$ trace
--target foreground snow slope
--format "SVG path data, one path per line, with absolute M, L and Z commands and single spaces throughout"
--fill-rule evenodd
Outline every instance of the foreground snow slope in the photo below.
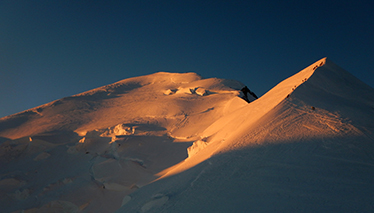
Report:
M 327 59 L 322 59 L 282 82 L 262 97 L 250 104 L 218 120 L 202 133 L 204 140 L 196 143 L 196 150 L 200 146 L 204 147 L 177 166 L 164 172 L 163 178 L 138 190 L 124 199 L 125 203 L 118 212 L 370 212 L 374 211 L 374 127 L 372 121 L 374 117 L 374 90 L 369 87 Z
M 47 104 L 13 115 L 0 119 L 0 204 L 3 212 L 22 211 L 62 211 L 113 212 L 121 206 L 123 198 L 130 193 L 158 178 L 156 174 L 188 158 L 187 149 L 192 142 L 200 138 L 200 133 L 214 121 L 238 108 L 248 103 L 238 97 L 239 91 L 244 85 L 236 81 L 219 79 L 204 79 L 193 73 L 156 73 L 156 74 L 128 79 L 119 82 Z

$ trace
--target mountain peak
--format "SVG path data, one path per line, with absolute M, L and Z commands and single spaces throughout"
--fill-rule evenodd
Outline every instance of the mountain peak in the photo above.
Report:
M 317 68 L 309 78 L 301 85 L 296 88 L 290 96 L 290 101 L 299 106 L 301 105 L 325 110 L 339 114 L 339 116 L 349 119 L 357 125 L 366 128 L 370 127 L 372 122 L 371 119 L 374 115 L 372 108 L 374 105 L 374 89 L 369 86 L 342 68 L 337 65 L 329 59 L 325 59 L 324 65 Z M 368 114 L 372 116 L 367 117 Z
M 206 102 L 218 103 L 227 101 L 232 98 L 239 96 L 240 89 L 245 86 L 238 81 L 221 79 L 216 78 L 204 79 L 195 73 L 175 73 L 159 72 L 150 75 L 135 77 L 122 80 L 118 82 L 65 98 L 10 116 L 0 119 L 0 136 L 14 139 L 56 130 L 73 131 L 79 134 L 85 134 L 85 132 L 114 126 L 125 121 L 138 120 L 143 117 L 147 118 L 151 117 L 170 118 L 174 119 L 174 117 L 192 113 L 193 111 L 202 112 L 210 108 L 214 108 L 216 113 L 221 106 L 210 105 L 203 104 Z
M 281 82 L 261 97 L 249 103 L 239 97 L 241 93 L 251 95 L 251 91 L 238 81 L 214 78 L 204 79 L 194 73 L 171 73 L 163 72 L 131 78 L 56 101 L 13 115 L 0 119 L 0 205 L 4 212 L 36 211 L 41 212 L 192 212 L 244 212 L 249 210 L 271 212 L 281 211 L 341 212 L 373 212 L 374 142 L 374 128 L 372 121 L 374 114 L 374 93 L 372 89 L 325 57 Z
M 327 58 L 323 58 L 283 81 L 257 100 L 235 110 L 217 120 L 200 134 L 201 138 L 188 148 L 189 157 L 179 164 L 160 173 L 162 177 L 156 182 L 147 186 L 125 198 L 126 202 L 118 212 L 128 212 L 149 209 L 151 213 L 166 210 L 175 212 L 214 211 L 230 211 L 241 212 L 250 210 L 271 212 L 278 211 L 319 211 L 329 212 L 360 211 L 374 211 L 372 206 L 368 208 L 362 206 L 371 204 L 374 200 L 368 189 L 373 190 L 374 160 L 374 128 L 372 121 L 374 114 L 373 89 L 369 87 L 335 64 Z M 345 194 L 343 199 L 341 192 L 353 190 L 353 193 Z M 360 208 L 356 203 L 360 201 Z

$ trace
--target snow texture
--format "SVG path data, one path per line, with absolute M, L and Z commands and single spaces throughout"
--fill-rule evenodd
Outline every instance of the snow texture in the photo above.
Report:
M 323 58 L 280 83 L 260 98 L 252 97 L 249 103 L 241 98 L 244 85 L 237 81 L 212 78 L 204 79 L 194 73 L 159 73 L 127 79 L 77 95 L 65 98 L 13 115 L 0 119 L 0 203 L 3 212 L 374 212 L 374 124 L 374 90 L 329 60 Z

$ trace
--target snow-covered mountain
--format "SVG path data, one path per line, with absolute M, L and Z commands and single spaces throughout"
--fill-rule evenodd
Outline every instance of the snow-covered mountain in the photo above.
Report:
M 374 94 L 374 90 L 329 60 L 325 58 L 318 61 L 291 77 L 283 81 L 257 100 L 248 92 L 249 104 L 241 98 L 244 85 L 237 81 L 218 79 L 204 79 L 193 73 L 160 73 L 128 79 L 9 116 L 0 119 L 0 205 L 3 212 L 319 212 L 374 212 Z

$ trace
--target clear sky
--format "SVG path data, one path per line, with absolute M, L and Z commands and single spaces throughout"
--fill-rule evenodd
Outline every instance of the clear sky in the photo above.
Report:
M 106 1 L 50 0 L 1 0 L 0 8 L 0 117 L 12 114 L 56 100 L 131 77 L 149 74 L 159 71 L 182 72 L 195 72 L 206 78 L 214 77 L 239 80 L 260 96 L 284 79 L 294 74 L 319 59 L 327 57 L 374 88 L 374 1 L 348 0 L 303 1 L 275 0 L 271 1 L 231 0 L 166 0 Z

